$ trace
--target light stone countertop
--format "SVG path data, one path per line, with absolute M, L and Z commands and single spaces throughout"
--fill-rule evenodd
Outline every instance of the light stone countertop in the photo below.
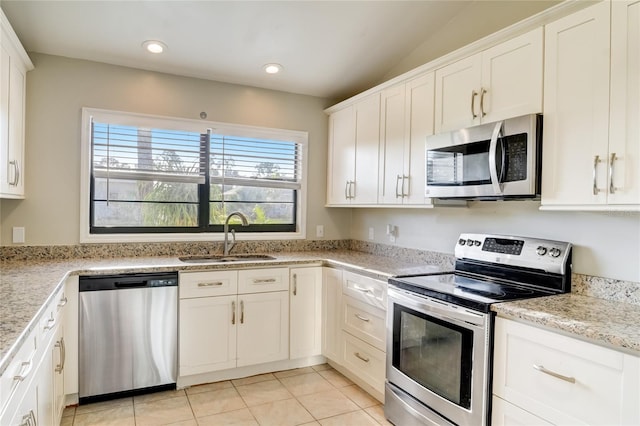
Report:
M 626 352 L 636 356 L 640 356 L 640 305 L 608 300 L 571 293 L 567 294 L 494 304 L 491 308 L 498 316 L 527 322 L 554 330 L 591 342 Z
M 45 307 L 70 275 L 91 275 L 124 273 L 235 269 L 249 267 L 291 266 L 313 264 L 338 267 L 386 281 L 389 276 L 425 273 L 440 270 L 437 265 L 409 263 L 390 257 L 374 255 L 355 251 L 314 251 L 312 252 L 295 252 L 273 253 L 275 260 L 246 261 L 227 263 L 183 263 L 176 257 L 154 257 L 64 260 L 54 261 L 39 260 L 29 261 L 5 261 L 0 264 L 0 375 L 2 374 L 30 332 L 39 321 Z

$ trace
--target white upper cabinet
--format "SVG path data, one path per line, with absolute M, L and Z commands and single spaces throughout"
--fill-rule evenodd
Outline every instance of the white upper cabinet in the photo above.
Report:
M 331 114 L 329 129 L 329 152 L 327 205 L 376 204 L 378 184 L 377 174 L 378 166 L 378 153 L 380 137 L 380 94 L 376 93 L 352 105 Z
M 458 61 L 437 70 L 435 74 L 435 132 L 439 133 L 503 119 L 542 111 L 543 31 L 541 27 L 472 56 Z
M 27 71 L 33 69 L 33 65 L 21 45 L 3 12 L 0 11 L 1 30 L 0 45 L 0 198 L 24 198 L 24 155 L 26 76 Z
M 430 199 L 425 198 L 424 184 L 425 166 L 425 142 L 427 136 L 433 134 L 434 75 L 432 72 L 384 90 L 381 95 L 380 158 L 378 204 L 406 204 L 431 205 Z
M 543 209 L 591 210 L 604 209 L 637 210 L 640 204 L 640 31 L 640 3 L 636 1 L 605 1 L 546 25 L 545 66 L 542 202 Z

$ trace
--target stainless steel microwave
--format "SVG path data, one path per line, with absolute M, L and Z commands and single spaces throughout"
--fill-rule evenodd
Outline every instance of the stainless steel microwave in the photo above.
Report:
M 426 137 L 426 185 L 425 196 L 433 198 L 454 198 L 488 200 L 522 198 L 537 198 L 540 194 L 542 115 L 532 114 Z

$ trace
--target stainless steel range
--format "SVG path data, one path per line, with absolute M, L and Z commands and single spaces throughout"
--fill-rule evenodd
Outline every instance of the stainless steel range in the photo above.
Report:
M 476 234 L 461 234 L 455 248 L 456 265 L 454 271 L 447 273 L 393 277 L 389 280 L 387 328 L 387 380 L 385 392 L 385 415 L 395 425 L 488 425 L 490 420 L 491 370 L 494 319 L 489 307 L 494 303 L 570 292 L 572 247 L 570 243 L 522 237 Z

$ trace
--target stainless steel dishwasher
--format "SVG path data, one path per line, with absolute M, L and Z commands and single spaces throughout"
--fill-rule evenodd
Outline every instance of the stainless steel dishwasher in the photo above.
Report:
M 79 280 L 79 394 L 80 404 L 131 395 L 175 388 L 177 373 L 177 303 L 178 273 L 157 273 L 153 274 L 129 274 L 102 276 L 82 276 Z

